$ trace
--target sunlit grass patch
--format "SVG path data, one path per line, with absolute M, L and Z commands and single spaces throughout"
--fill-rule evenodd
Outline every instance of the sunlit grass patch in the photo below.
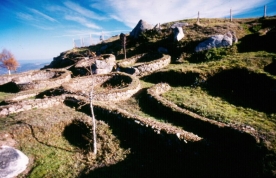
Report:
M 0 120 L 1 126 L 5 127 L 5 130 L 1 128 L 1 131 L 6 131 L 13 134 L 13 138 L 17 141 L 19 149 L 30 158 L 30 163 L 28 166 L 28 177 L 78 177 L 85 170 L 87 171 L 92 170 L 101 166 L 108 166 L 124 160 L 131 151 L 120 147 L 120 141 L 113 135 L 112 131 L 108 125 L 102 121 L 97 121 L 97 143 L 98 152 L 96 157 L 93 153 L 93 147 L 91 131 L 91 118 L 85 114 L 65 106 L 60 105 L 53 108 L 43 109 L 35 109 L 22 113 L 18 113 Z
M 6 98 L 7 97 L 13 94 L 9 93 L 3 92 L 0 92 L 0 102 L 5 100 Z
M 242 125 L 247 125 L 253 128 L 258 131 L 261 136 L 266 139 L 264 140 L 269 147 L 276 151 L 276 134 L 274 130 L 276 127 L 276 114 L 269 114 L 262 112 L 257 111 L 250 108 L 246 108 L 234 105 L 226 101 L 222 98 L 209 95 L 207 92 L 200 87 L 172 87 L 172 89 L 166 93 L 162 94 L 165 98 L 173 102 L 179 106 L 183 108 L 188 109 L 205 117 L 222 122 L 229 124 Z

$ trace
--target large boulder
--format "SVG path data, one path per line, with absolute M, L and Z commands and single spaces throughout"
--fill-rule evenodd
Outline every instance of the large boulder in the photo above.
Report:
M 176 27 L 173 29 L 174 35 L 174 40 L 176 41 L 180 41 L 183 37 L 184 39 L 184 35 L 183 28 L 182 27 Z
M 153 28 L 153 26 L 142 20 L 140 20 L 134 29 L 130 32 L 130 36 L 136 39 L 138 38 L 141 33 L 147 30 L 149 30 Z
M 7 146 L 2 146 L 0 149 L 0 177 L 3 178 L 11 178 L 16 176 L 24 171 L 27 167 L 27 165 L 29 161 L 28 157 L 20 151 L 11 147 Z
M 93 65 L 92 64 L 92 69 L 94 74 L 106 74 L 111 72 L 113 68 L 116 64 L 116 59 L 114 55 L 112 54 L 105 54 L 103 55 L 102 55 L 97 59 L 95 61 Z
M 236 32 L 228 31 L 226 34 L 222 35 L 216 35 L 211 37 L 197 45 L 195 49 L 196 52 L 212 49 L 211 48 L 227 47 L 230 46 L 238 41 L 236 36 L 235 33 Z

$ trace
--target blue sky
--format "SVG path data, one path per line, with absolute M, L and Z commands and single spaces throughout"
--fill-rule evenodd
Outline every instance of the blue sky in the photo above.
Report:
M 133 29 L 141 18 L 151 24 L 163 23 L 177 20 L 195 18 L 197 17 L 197 12 L 200 11 L 200 17 L 204 18 L 222 18 L 229 17 L 230 7 L 234 18 L 259 17 L 263 16 L 263 7 L 267 4 L 267 16 L 276 15 L 276 0 L 88 0 L 70 1 L 50 0 L 1 0 L 0 5 L 0 50 L 5 49 L 11 51 L 18 60 L 36 59 L 39 60 L 47 59 L 51 60 L 62 52 L 73 48 L 73 38 L 79 46 L 81 37 L 88 42 L 92 37 L 92 43 L 97 43 L 102 32 L 105 38 L 122 33 L 128 33 Z

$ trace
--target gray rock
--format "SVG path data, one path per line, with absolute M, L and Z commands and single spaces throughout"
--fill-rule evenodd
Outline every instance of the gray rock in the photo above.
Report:
M 112 54 L 103 54 L 105 55 L 101 55 L 99 59 L 96 59 L 94 64 L 92 65 L 93 73 L 98 74 L 106 74 L 111 72 L 113 68 L 116 64 L 116 59 L 114 55 Z
M 183 37 L 184 39 L 184 33 L 182 27 L 178 27 L 174 28 L 173 32 L 174 30 L 174 40 L 176 41 L 180 41 Z
M 235 32 L 228 31 L 226 34 L 222 35 L 216 35 L 211 37 L 204 41 L 199 44 L 198 45 L 195 49 L 196 52 L 207 50 L 212 49 L 210 48 L 215 48 L 231 46 L 232 44 L 237 42 L 237 38 L 235 34 Z
M 20 151 L 11 147 L 7 146 L 2 146 L 0 150 L 0 177 L 3 178 L 10 178 L 14 177 L 23 172 L 26 168 L 29 161 L 28 157 Z
M 134 29 L 130 32 L 130 36 L 136 39 L 138 38 L 141 33 L 147 30 L 149 30 L 153 28 L 152 25 L 151 25 L 146 22 L 142 20 L 140 20 Z

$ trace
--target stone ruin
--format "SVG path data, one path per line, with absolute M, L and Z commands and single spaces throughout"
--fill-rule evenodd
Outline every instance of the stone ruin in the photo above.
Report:
M 22 91 L 38 89 L 42 89 L 53 88 L 58 86 L 65 82 L 69 81 L 71 78 L 71 72 L 64 70 L 46 69 L 48 70 L 41 70 L 31 71 L 15 75 L 10 76 L 6 76 L 0 77 L 0 82 L 2 85 L 0 86 L 0 90 L 7 92 L 14 91 Z M 15 88 L 10 88 L 10 86 L 14 87 Z
M 84 59 L 79 61 L 75 64 L 75 68 L 78 70 L 82 70 L 81 74 L 82 73 L 85 73 L 90 70 L 90 66 L 93 74 L 107 74 L 111 72 L 116 64 L 116 57 L 112 54 L 104 54 L 102 55 L 91 58 Z
M 137 55 L 133 57 L 123 60 L 120 62 L 118 64 L 119 69 L 118 70 L 141 77 L 148 75 L 149 75 L 155 71 L 165 67 L 170 64 L 171 60 L 171 58 L 169 55 L 161 54 L 163 56 L 155 60 L 147 62 L 139 63 L 139 60 L 149 54 L 144 53 L 144 54 Z
M 62 88 L 64 89 L 65 93 L 76 94 L 88 98 L 91 91 L 93 90 L 93 94 L 92 96 L 93 100 L 100 101 L 114 101 L 123 100 L 127 99 L 137 92 L 140 88 L 140 83 L 139 79 L 133 76 L 122 73 L 109 73 L 111 74 L 93 75 L 75 78 L 68 82 L 62 84 Z

